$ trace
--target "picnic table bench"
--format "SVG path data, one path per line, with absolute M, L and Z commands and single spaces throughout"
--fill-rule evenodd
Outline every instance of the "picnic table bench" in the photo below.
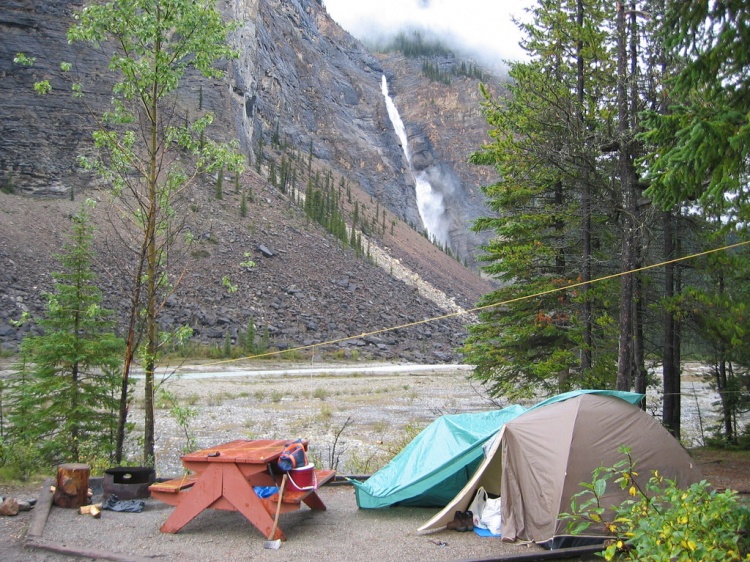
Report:
M 265 537 L 269 535 L 278 503 L 278 493 L 266 498 L 258 498 L 253 486 L 280 486 L 282 475 L 269 469 L 278 458 L 286 445 L 292 441 L 278 440 L 238 440 L 182 456 L 182 463 L 190 472 L 184 476 L 153 484 L 149 488 L 152 497 L 176 508 L 161 527 L 161 532 L 176 533 L 206 509 L 216 509 L 241 512 Z M 325 505 L 314 488 L 303 490 L 286 487 L 282 496 L 280 514 L 300 509 L 302 503 L 314 510 L 326 510 Z M 335 478 L 335 470 L 314 470 L 318 487 Z M 272 539 L 287 539 L 278 526 Z
M 191 473 L 177 478 L 152 484 L 149 488 L 152 496 L 167 504 L 175 506 L 182 500 L 180 494 L 186 494 L 197 481 L 200 475 L 196 473 Z M 299 490 L 286 487 L 282 497 L 282 506 L 281 513 L 292 511 L 296 508 L 284 508 L 283 504 L 296 504 L 298 509 L 301 503 L 307 500 L 315 490 Z M 336 477 L 336 470 L 323 470 L 315 469 L 315 475 L 318 486 L 322 486 Z M 278 500 L 278 493 L 261 499 L 271 514 L 275 512 Z M 281 482 L 281 477 L 277 476 L 275 480 L 279 487 Z

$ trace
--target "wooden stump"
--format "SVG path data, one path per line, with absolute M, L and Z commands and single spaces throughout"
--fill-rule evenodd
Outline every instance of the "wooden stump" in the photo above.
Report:
M 90 468 L 89 465 L 74 463 L 60 464 L 57 469 L 57 482 L 53 501 L 56 506 L 66 508 L 78 508 L 88 503 L 88 495 Z

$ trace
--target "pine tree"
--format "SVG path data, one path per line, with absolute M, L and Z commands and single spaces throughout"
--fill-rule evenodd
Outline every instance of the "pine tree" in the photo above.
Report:
M 243 188 L 241 196 L 240 208 L 239 212 L 241 217 L 243 217 L 243 218 L 247 216 L 247 199 L 246 192 Z
M 270 161 L 269 170 L 269 183 L 275 187 L 279 187 L 277 186 L 277 182 L 276 167 L 275 162 L 273 159 Z
M 656 45 L 662 72 L 654 82 L 661 101 L 648 108 L 643 123 L 645 131 L 639 138 L 650 152 L 640 163 L 649 186 L 645 193 L 664 212 L 669 233 L 665 237 L 665 259 L 679 258 L 681 208 L 689 207 L 691 216 L 702 216 L 705 226 L 699 230 L 710 245 L 747 240 L 747 220 L 750 214 L 746 190 L 750 144 L 750 90 L 746 78 L 750 65 L 746 44 L 750 39 L 750 31 L 746 23 L 750 14 L 750 2 L 743 0 L 711 3 L 687 0 L 683 2 L 654 2 L 663 5 Z M 748 353 L 737 346 L 735 329 L 742 326 L 741 298 L 727 296 L 740 288 L 746 266 L 735 257 L 723 257 L 708 261 L 708 267 L 715 269 L 709 282 L 680 283 L 680 267 L 668 266 L 665 319 L 664 398 L 664 423 L 679 439 L 680 431 L 680 351 L 681 329 L 693 328 L 701 340 L 709 342 L 725 424 L 722 431 L 724 439 L 732 442 L 736 434 L 731 412 L 735 398 L 747 399 L 747 393 L 725 392 L 733 378 L 725 374 L 748 372 Z M 683 321 L 688 318 L 701 320 L 692 326 Z
M 264 141 L 261 132 L 258 136 L 258 140 L 256 152 L 256 162 L 255 167 L 256 173 L 260 174 L 264 158 Z
M 489 308 L 480 314 L 480 323 L 472 327 L 463 349 L 469 362 L 477 365 L 473 376 L 486 382 L 492 394 L 516 397 L 558 392 L 579 386 L 609 386 L 613 381 L 610 310 L 585 313 L 587 304 L 592 304 L 606 291 L 569 291 L 564 288 L 590 275 L 587 243 L 581 233 L 591 233 L 591 205 L 581 206 L 585 193 L 603 195 L 608 159 L 602 157 L 597 143 L 607 129 L 605 102 L 613 91 L 601 2 L 587 3 L 585 15 L 577 1 L 540 1 L 532 22 L 523 26 L 527 39 L 522 43 L 532 60 L 511 64 L 509 94 L 505 100 L 494 100 L 483 85 L 484 108 L 493 141 L 471 157 L 471 163 L 495 166 L 502 180 L 483 189 L 496 216 L 478 219 L 473 229 L 494 231 L 495 237 L 485 248 L 484 270 L 503 284 L 499 289 L 483 297 L 479 304 L 485 306 L 508 301 L 508 306 Z M 534 294 L 540 295 L 528 300 L 523 297 Z M 599 333 L 590 332 L 595 324 Z
M 732 0 L 710 3 L 700 0 L 685 0 L 681 2 L 668 2 L 662 30 L 665 47 L 677 53 L 682 64 L 676 76 L 669 76 L 669 111 L 650 110 L 644 124 L 648 130 L 642 137 L 653 148 L 646 163 L 651 186 L 646 193 L 665 210 L 686 200 L 697 200 L 705 207 L 713 207 L 713 212 L 737 214 L 741 220 L 747 221 L 750 216 L 746 187 L 750 149 L 750 87 L 746 77 L 750 68 L 750 55 L 747 46 L 750 41 L 750 0 Z
M 93 255 L 93 230 L 87 210 L 83 209 L 74 217 L 73 231 L 60 256 L 61 271 L 53 274 L 55 281 L 54 293 L 47 295 L 47 310 L 44 318 L 38 320 L 42 335 L 25 337 L 21 347 L 23 361 L 10 383 L 12 410 L 9 416 L 11 441 L 36 447 L 46 463 L 110 461 L 115 448 L 118 402 L 117 395 L 120 379 L 118 370 L 122 362 L 124 342 L 112 333 L 114 325 L 109 311 L 101 307 L 101 294 L 92 271 Z
M 256 337 L 256 328 L 253 317 L 248 320 L 247 331 L 245 341 L 245 352 L 250 355 L 257 352 Z

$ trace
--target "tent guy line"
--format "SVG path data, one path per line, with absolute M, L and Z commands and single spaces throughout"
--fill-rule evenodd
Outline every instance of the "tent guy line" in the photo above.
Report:
M 514 298 L 499 302 L 412 322 L 312 344 L 282 350 L 270 351 L 258 354 L 223 360 L 203 364 L 203 366 L 210 366 L 291 353 L 307 350 L 311 350 L 313 357 L 315 348 L 332 345 L 341 342 L 394 331 L 449 318 L 465 315 L 480 311 L 555 293 L 583 287 L 652 269 L 704 256 L 745 246 L 750 244 L 750 240 L 748 240 L 664 261 L 623 272 L 608 275 L 588 281 L 581 281 L 564 286 Z

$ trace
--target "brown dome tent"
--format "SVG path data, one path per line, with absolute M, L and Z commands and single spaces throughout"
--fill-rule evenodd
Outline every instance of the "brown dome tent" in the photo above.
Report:
M 488 493 L 502 496 L 502 539 L 532 541 L 550 548 L 602 542 L 602 535 L 590 534 L 584 537 L 570 537 L 566 535 L 567 522 L 559 519 L 559 514 L 570 510 L 572 496 L 581 490 L 580 482 L 591 482 L 593 470 L 600 466 L 612 466 L 625 457 L 618 450 L 620 446 L 629 447 L 642 483 L 656 470 L 666 478 L 675 479 L 680 487 L 687 487 L 700 479 L 700 475 L 686 451 L 656 419 L 636 406 L 615 396 L 600 394 L 581 394 L 571 398 L 534 408 L 505 424 L 492 443 L 483 462 L 463 490 L 439 513 L 418 530 L 424 532 L 442 529 L 457 511 L 466 511 L 477 489 L 482 485 Z M 617 505 L 627 498 L 627 492 L 611 482 L 604 497 L 605 505 Z

